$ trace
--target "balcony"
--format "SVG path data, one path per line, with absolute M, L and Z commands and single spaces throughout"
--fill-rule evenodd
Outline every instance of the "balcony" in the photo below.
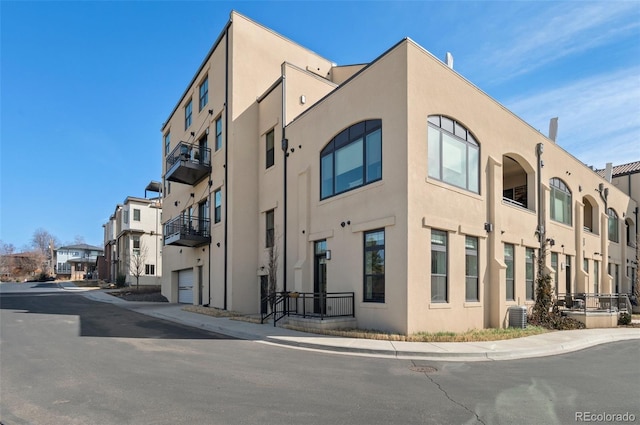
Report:
M 206 147 L 187 143 L 181 141 L 172 152 L 166 156 L 166 172 L 165 176 L 166 180 L 185 184 L 189 185 L 193 185 L 201 180 L 211 173 L 211 149 Z
M 191 247 L 196 247 L 211 243 L 210 228 L 210 220 L 205 218 L 191 217 L 181 215 L 165 223 L 164 234 L 164 244 L 169 245 Z

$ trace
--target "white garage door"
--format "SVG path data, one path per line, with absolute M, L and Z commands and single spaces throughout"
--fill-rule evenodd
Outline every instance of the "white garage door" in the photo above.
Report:
M 180 303 L 193 304 L 193 269 L 186 269 L 178 272 L 178 302 Z

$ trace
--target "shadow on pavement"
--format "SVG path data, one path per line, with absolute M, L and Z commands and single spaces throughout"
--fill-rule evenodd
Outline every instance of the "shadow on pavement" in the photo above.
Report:
M 15 294 L 5 293 L 0 298 L 0 309 L 7 310 L 16 310 L 15 314 L 67 315 L 79 317 L 80 325 L 80 336 L 99 337 L 174 339 L 237 339 L 228 336 L 194 328 L 151 317 L 112 305 L 89 300 L 82 296 L 56 293 L 42 294 Z M 52 318 L 52 325 L 56 324 L 55 318 Z

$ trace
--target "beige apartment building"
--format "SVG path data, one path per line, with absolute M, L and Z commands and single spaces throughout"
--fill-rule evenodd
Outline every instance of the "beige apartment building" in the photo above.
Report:
M 533 305 L 535 259 L 539 254 L 541 234 L 551 251 L 547 259 L 558 293 L 630 292 L 632 279 L 620 272 L 628 259 L 635 258 L 635 250 L 627 243 L 625 225 L 636 231 L 635 201 L 561 148 L 554 141 L 534 129 L 410 39 L 404 39 L 369 64 L 339 66 L 233 11 L 230 19 L 163 126 L 164 234 L 162 291 L 169 301 L 200 304 L 247 313 L 259 313 L 267 279 L 271 247 L 277 252 L 278 290 L 300 293 L 350 294 L 357 327 L 406 333 L 506 326 L 509 306 Z M 326 313 L 330 306 L 316 304 L 310 308 Z
M 103 225 L 104 233 L 105 257 L 107 275 L 102 278 L 109 282 L 116 282 L 119 276 L 123 277 L 128 285 L 161 285 L 163 240 L 162 235 L 162 203 L 160 197 L 147 198 L 146 193 L 150 191 L 159 195 L 161 188 L 161 182 L 150 182 L 145 191 L 145 198 L 128 196 L 123 203 L 117 205 L 108 222 Z

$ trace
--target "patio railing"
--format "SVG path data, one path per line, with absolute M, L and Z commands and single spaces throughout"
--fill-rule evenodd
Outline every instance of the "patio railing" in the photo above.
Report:
M 590 312 L 595 312 L 599 311 L 604 312 L 622 311 L 631 313 L 632 307 L 628 294 L 599 294 L 577 293 L 571 293 L 569 294 L 558 294 L 556 302 L 556 306 L 562 310 L 568 310 Z
M 274 327 L 280 319 L 286 316 L 293 316 L 323 320 L 327 318 L 342 317 L 355 317 L 355 309 L 354 292 L 348 292 L 306 293 L 308 292 L 281 292 L 269 297 L 265 297 L 262 301 L 263 305 L 267 306 L 267 311 L 263 312 L 261 316 L 261 324 L 270 318 L 273 318 Z

